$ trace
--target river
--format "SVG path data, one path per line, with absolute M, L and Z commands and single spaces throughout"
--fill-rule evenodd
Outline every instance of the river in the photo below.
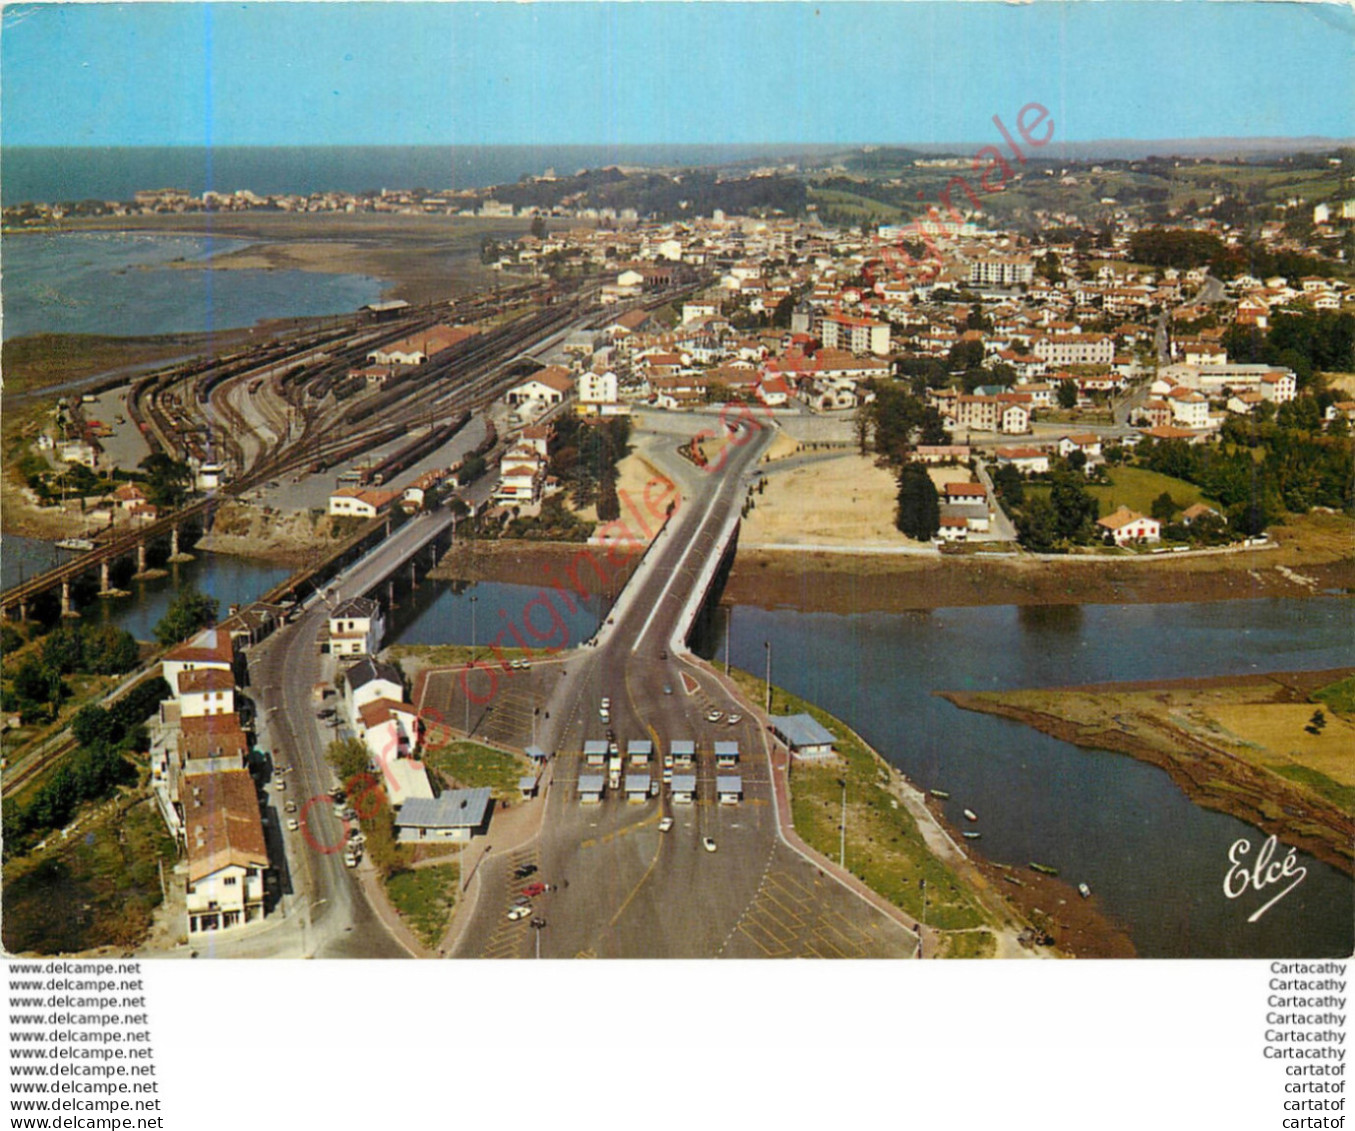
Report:
M 1078 748 L 1014 722 L 960 710 L 932 693 L 939 690 L 998 689 L 1338 667 L 1350 663 L 1355 604 L 1338 597 L 1162 605 L 951 608 L 897 615 L 848 615 L 736 606 L 730 618 L 729 651 L 733 664 L 761 673 L 770 641 L 774 682 L 828 709 L 856 729 L 919 787 L 950 791 L 949 816 L 958 823 L 964 807 L 977 812 L 984 837 L 977 848 L 993 859 L 1022 866 L 1034 859 L 1056 867 L 1070 883 L 1087 882 L 1108 914 L 1124 926 L 1144 957 L 1321 957 L 1351 954 L 1355 919 L 1355 885 L 1346 875 L 1305 855 L 1306 879 L 1255 924 L 1246 921 L 1259 901 L 1223 897 L 1229 847 L 1241 837 L 1257 845 L 1263 837 L 1242 821 L 1195 806 L 1163 771 L 1127 756 Z M 511 622 L 520 625 L 526 604 L 540 591 L 533 586 L 424 582 L 413 596 L 401 590 L 388 643 L 470 643 L 474 611 L 476 640 L 485 645 Z M 161 579 L 135 583 L 133 596 L 84 607 L 85 617 L 103 616 L 147 640 L 178 585 L 192 583 L 227 604 L 255 599 L 288 571 L 222 555 L 202 554 Z M 0 559 L 6 587 L 64 554 L 43 541 L 6 537 Z M 569 641 L 587 638 L 600 620 L 600 603 L 595 598 L 566 618 Z M 706 657 L 725 655 L 724 618 L 716 616 L 696 647 Z

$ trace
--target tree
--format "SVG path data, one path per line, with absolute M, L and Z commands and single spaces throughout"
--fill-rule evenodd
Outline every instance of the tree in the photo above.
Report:
M 61 627 L 56 629 L 43 639 L 41 647 L 41 662 L 63 674 L 70 674 L 83 669 L 84 657 L 84 643 L 82 634 L 77 628 Z
M 86 704 L 72 719 L 71 728 L 77 742 L 82 746 L 90 746 L 100 742 L 111 743 L 117 740 L 119 728 L 111 715 L 97 704 Z
M 1022 546 L 1034 552 L 1049 552 L 1055 549 L 1058 539 L 1057 517 L 1050 500 L 1040 494 L 1030 498 L 1016 518 L 1018 539 Z
M 131 633 L 109 623 L 83 629 L 84 670 L 94 674 L 105 675 L 121 674 L 136 667 L 140 659 L 140 648 Z
M 1055 513 L 1055 523 L 1060 538 L 1071 543 L 1084 543 L 1091 538 L 1098 515 L 1098 505 L 1096 500 L 1085 488 L 1083 478 L 1071 470 L 1059 470 L 1052 473 L 1050 501 Z
M 597 503 L 597 514 L 600 521 L 609 522 L 617 520 L 620 516 L 620 505 L 616 485 L 616 473 L 614 468 L 609 468 L 602 478 L 599 485 Z
M 1064 380 L 1059 382 L 1056 393 L 1058 405 L 1064 409 L 1072 409 L 1076 407 L 1078 399 L 1078 392 L 1076 383 L 1070 380 Z
M 530 227 L 530 234 L 539 239 L 543 239 L 547 233 L 547 224 L 545 218 L 542 214 L 538 213 L 533 216 Z
M 1009 507 L 1020 507 L 1024 500 L 1024 484 L 1021 474 L 1014 465 L 1007 463 L 999 466 L 992 475 L 993 484 L 996 492 Z
M 41 706 L 59 703 L 67 692 L 59 670 L 35 657 L 30 656 L 23 661 L 15 672 L 12 680 L 14 693 L 23 701 L 34 706 Z
M 138 466 L 146 475 L 146 494 L 151 503 L 162 508 L 173 509 L 182 503 L 193 483 L 193 473 L 188 464 L 176 461 L 164 454 L 157 452 L 143 459 Z
M 190 586 L 180 592 L 155 627 L 154 631 L 156 638 L 162 645 L 169 646 L 188 638 L 198 631 L 215 621 L 219 605 L 217 598 L 205 595 Z
M 484 474 L 487 465 L 484 456 L 478 453 L 474 453 L 465 459 L 458 474 L 458 484 L 463 487 L 472 484 Z
M 934 406 L 929 405 L 924 407 L 921 414 L 919 443 L 925 445 L 942 445 L 946 443 L 949 437 L 946 431 L 943 419 L 938 409 Z
M 1180 508 L 1168 491 L 1164 491 L 1152 502 L 1150 510 L 1151 517 L 1163 524 L 1169 523 Z
M 928 541 L 935 537 L 940 525 L 940 506 L 938 494 L 925 468 L 921 464 L 909 463 L 902 468 L 899 476 L 898 505 L 896 521 L 897 528 L 907 536 L 919 541 Z

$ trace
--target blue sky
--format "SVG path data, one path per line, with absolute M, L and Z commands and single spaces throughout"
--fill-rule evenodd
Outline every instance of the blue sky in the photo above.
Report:
M 1020 107 L 1033 100 L 1049 107 L 1060 140 L 1234 136 L 1355 136 L 1355 14 L 1343 6 L 1299 3 L 1037 0 L 1033 3 L 827 3 L 630 3 L 24 4 L 6 6 L 0 31 L 0 137 L 5 145 L 599 144 L 685 143 L 953 142 L 991 139 L 995 113 L 1010 125 Z

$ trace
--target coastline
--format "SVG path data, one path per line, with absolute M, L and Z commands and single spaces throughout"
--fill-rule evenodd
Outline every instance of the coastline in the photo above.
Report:
M 1351 674 L 1349 668 L 1322 672 L 1269 673 L 1262 675 L 1101 684 L 1039 691 L 993 692 L 939 691 L 933 693 L 960 708 L 1015 721 L 1082 748 L 1121 753 L 1165 770 L 1193 804 L 1229 815 L 1293 845 L 1350 876 L 1355 873 L 1355 818 L 1333 801 L 1226 750 L 1223 742 L 1201 726 L 1188 729 L 1176 720 L 1182 707 L 1165 702 L 1169 692 L 1197 693 L 1255 689 L 1258 695 L 1274 695 L 1274 700 L 1305 704 L 1302 693 Z M 1154 700 L 1155 714 L 1135 713 L 1125 705 L 1124 695 L 1147 694 Z

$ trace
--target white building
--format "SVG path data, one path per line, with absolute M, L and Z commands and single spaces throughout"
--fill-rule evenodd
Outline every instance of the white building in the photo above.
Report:
M 379 650 L 384 634 L 384 620 L 380 603 L 372 598 L 355 598 L 345 601 L 330 611 L 328 619 L 328 654 L 339 656 L 357 656 L 374 654 Z
M 235 681 L 231 671 L 212 667 L 205 667 L 179 673 L 174 686 L 181 719 L 217 715 L 231 715 L 235 713 Z
M 1111 514 L 1097 521 L 1097 526 L 1112 537 L 1117 545 L 1124 545 L 1139 541 L 1152 543 L 1160 541 L 1160 522 L 1121 506 Z
M 186 906 L 189 935 L 234 928 L 264 919 L 265 873 L 269 863 L 255 788 L 249 772 L 241 768 L 185 777 L 180 791 L 187 855 Z

